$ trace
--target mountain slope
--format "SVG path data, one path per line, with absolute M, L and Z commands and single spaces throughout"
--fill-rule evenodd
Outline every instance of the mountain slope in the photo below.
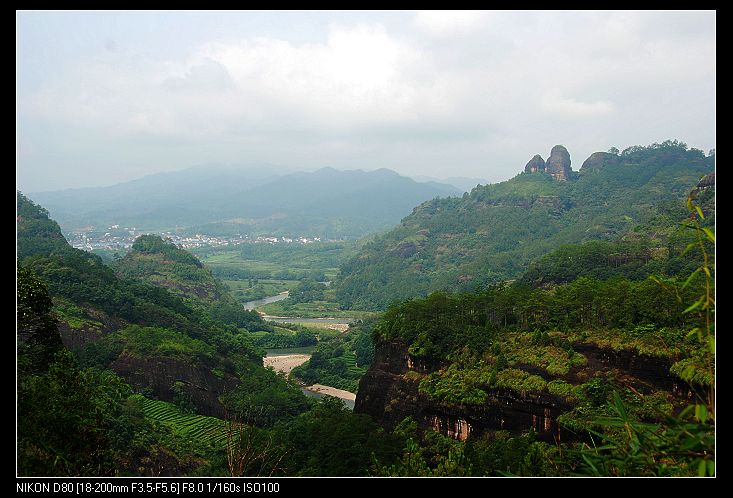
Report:
M 308 235 L 328 238 L 359 237 L 371 232 L 389 228 L 410 212 L 414 205 L 437 196 L 457 195 L 461 191 L 449 185 L 419 183 L 386 169 L 368 172 L 360 171 L 339 171 L 328 167 L 311 173 L 295 173 L 279 177 L 259 172 L 187 170 L 182 172 L 161 174 L 109 187 L 32 194 L 44 204 L 67 230 L 89 226 L 103 228 L 116 224 L 147 230 L 174 230 L 201 231 L 211 234 L 237 233 L 287 235 Z
M 189 305 L 201 309 L 213 319 L 251 331 L 264 330 L 271 330 L 257 312 L 244 310 L 222 282 L 213 276 L 210 269 L 206 267 L 193 255 L 156 235 L 144 235 L 137 238 L 129 252 L 124 257 L 113 264 L 114 271 L 120 278 L 131 279 L 165 289 L 180 297 Z
M 225 412 L 219 396 L 235 389 L 243 372 L 262 371 L 260 350 L 253 346 L 248 333 L 236 328 L 237 324 L 216 315 L 214 306 L 208 309 L 184 300 L 165 289 L 129 279 L 121 279 L 95 255 L 70 247 L 61 234 L 58 224 L 49 218 L 46 211 L 18 192 L 17 197 L 17 222 L 18 260 L 21 267 L 33 270 L 48 287 L 64 345 L 78 352 L 82 365 L 109 368 L 123 377 L 138 391 L 150 389 L 154 396 L 167 401 L 184 400 L 203 413 L 221 416 Z
M 568 181 L 557 181 L 546 172 L 522 173 L 508 181 L 476 188 L 461 198 L 435 199 L 421 204 L 393 230 L 365 245 L 360 254 L 343 265 L 336 292 L 340 301 L 345 307 L 374 309 L 383 308 L 392 301 L 423 295 L 435 290 L 472 290 L 488 284 L 518 277 L 530 262 L 564 244 L 574 244 L 590 240 L 612 239 L 653 218 L 658 204 L 684 197 L 700 178 L 714 169 L 714 156 L 706 157 L 699 151 L 675 141 L 646 147 L 632 147 L 617 156 L 609 154 L 576 172 L 569 171 Z

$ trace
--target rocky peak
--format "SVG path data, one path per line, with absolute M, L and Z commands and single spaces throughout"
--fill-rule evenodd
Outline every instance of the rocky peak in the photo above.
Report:
M 583 163 L 580 169 L 581 172 L 593 171 L 597 171 L 606 166 L 617 164 L 619 159 L 617 155 L 606 152 L 593 152 Z
M 538 154 L 537 154 L 526 164 L 525 169 L 525 173 L 535 173 L 541 171 L 545 171 L 545 162 L 543 158 Z
M 551 175 L 556 181 L 568 181 L 570 176 L 571 168 L 571 161 L 569 153 L 565 147 L 561 145 L 557 145 L 552 148 L 550 156 L 547 161 L 545 167 L 545 171 Z

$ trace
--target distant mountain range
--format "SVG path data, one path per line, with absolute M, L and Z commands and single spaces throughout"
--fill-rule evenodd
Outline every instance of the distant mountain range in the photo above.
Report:
M 485 185 L 490 183 L 489 181 L 483 178 L 465 177 L 451 177 L 440 179 L 435 177 L 420 175 L 414 175 L 410 177 L 418 182 L 430 182 L 450 185 L 465 192 L 469 192 L 478 185 Z
M 462 190 L 451 185 L 434 182 L 418 182 L 387 169 L 366 172 L 361 170 L 340 171 L 332 168 L 325 168 L 312 172 L 301 172 L 280 176 L 271 174 L 264 170 L 236 170 L 216 168 L 193 168 L 188 170 L 151 175 L 137 180 L 106 187 L 75 189 L 27 194 L 35 201 L 43 204 L 66 231 L 89 227 L 100 229 L 116 224 L 133 227 L 139 230 L 197 232 L 219 235 L 237 234 L 308 235 L 329 238 L 357 238 L 373 232 L 390 228 L 411 212 L 413 207 L 429 199 L 462 194 Z

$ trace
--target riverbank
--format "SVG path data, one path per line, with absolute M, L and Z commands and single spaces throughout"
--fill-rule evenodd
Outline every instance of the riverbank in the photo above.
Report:
M 304 388 L 312 392 L 324 395 L 332 396 L 353 402 L 356 398 L 356 394 L 352 393 L 348 391 L 339 389 L 329 386 L 318 384 L 314 384 L 310 386 L 304 386 Z
M 309 360 L 311 356 L 310 354 L 293 354 L 289 355 L 267 356 L 263 358 L 263 364 L 266 368 L 271 366 L 274 370 L 284 373 L 287 378 L 293 369 Z
M 309 360 L 311 356 L 310 354 L 293 354 L 289 355 L 285 355 L 267 356 L 263 358 L 263 366 L 272 368 L 279 372 L 283 372 L 287 378 L 293 369 Z M 333 396 L 349 402 L 352 407 L 356 397 L 354 393 L 329 386 L 318 384 L 308 386 L 302 385 L 303 389 L 319 395 Z

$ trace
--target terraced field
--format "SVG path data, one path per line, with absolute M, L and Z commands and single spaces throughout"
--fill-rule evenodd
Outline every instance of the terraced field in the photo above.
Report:
M 344 358 L 346 362 L 348 372 L 356 376 L 360 377 L 365 373 L 367 369 L 365 368 L 358 367 L 356 363 L 356 355 L 353 351 L 349 351 L 344 354 Z
M 226 424 L 223 420 L 213 417 L 183 413 L 171 403 L 149 399 L 141 395 L 134 396 L 141 401 L 145 417 L 154 420 L 170 427 L 186 437 L 203 442 L 209 442 L 217 446 L 226 444 Z

